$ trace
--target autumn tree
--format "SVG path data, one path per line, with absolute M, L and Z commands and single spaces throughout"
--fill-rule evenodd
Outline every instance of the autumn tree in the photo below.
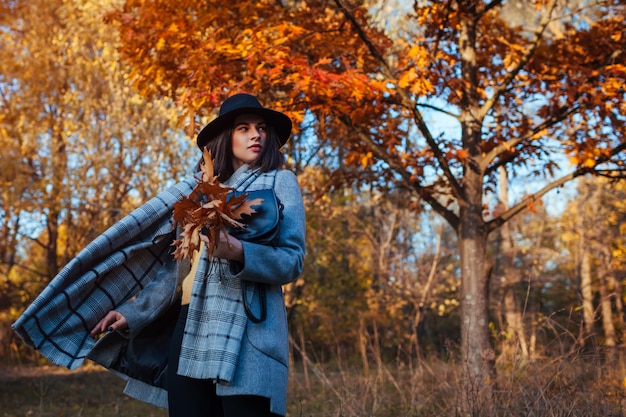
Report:
M 102 23 L 103 13 L 111 7 L 111 2 L 59 1 L 2 1 L 0 21 L 0 144 L 2 149 L 0 179 L 2 193 L 0 197 L 2 265 L 0 272 L 2 279 L 15 283 L 27 276 L 35 276 L 44 283 L 87 243 L 140 202 L 152 196 L 170 178 L 194 162 L 185 159 L 185 147 L 174 127 L 179 116 L 174 105 L 166 99 L 147 100 L 133 91 L 127 79 L 127 68 L 120 61 L 116 47 L 117 33 Z M 26 259 L 39 253 L 47 260 L 43 264 L 37 259 Z
M 225 96 L 241 90 L 257 94 L 265 105 L 287 111 L 298 124 L 307 124 L 314 134 L 296 137 L 289 152 L 309 146 L 313 153 L 319 144 L 336 148 L 343 158 L 333 178 L 336 183 L 371 184 L 381 189 L 400 190 L 431 206 L 457 233 L 461 264 L 461 335 L 462 363 L 468 389 L 463 408 L 478 413 L 490 397 L 495 355 L 489 334 L 488 296 L 491 262 L 486 252 L 489 235 L 552 190 L 584 174 L 614 176 L 623 167 L 624 147 L 625 16 L 623 2 L 576 2 L 541 0 L 524 2 L 525 25 L 509 23 L 508 1 L 416 1 L 395 27 L 387 26 L 362 3 L 342 0 L 276 1 L 233 0 L 226 8 L 218 1 L 128 0 L 110 19 L 121 27 L 122 53 L 140 90 L 148 96 L 167 96 L 179 100 L 199 122 L 214 113 Z M 501 166 L 516 180 L 535 180 L 538 186 L 500 213 L 489 210 Z

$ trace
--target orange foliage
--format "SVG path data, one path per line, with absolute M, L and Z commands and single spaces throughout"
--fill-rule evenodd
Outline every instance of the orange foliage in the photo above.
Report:
M 314 117 L 317 136 L 347 149 L 345 163 L 370 169 L 373 165 L 367 152 L 386 156 L 390 166 L 403 167 L 412 172 L 421 172 L 425 164 L 450 164 L 457 167 L 471 165 L 487 167 L 487 181 L 496 181 L 490 174 L 501 163 L 525 164 L 528 160 L 543 161 L 536 169 L 551 172 L 554 163 L 547 157 L 542 142 L 563 136 L 569 109 L 594 113 L 596 118 L 610 120 L 623 128 L 620 117 L 626 114 L 623 92 L 626 63 L 623 14 L 615 13 L 587 29 L 565 26 L 564 36 L 539 41 L 536 48 L 528 31 L 509 24 L 498 6 L 481 13 L 480 6 L 471 7 L 465 2 L 424 2 L 410 13 L 407 32 L 391 32 L 390 36 L 373 24 L 365 6 L 346 6 L 347 2 L 314 0 L 298 2 L 231 0 L 227 6 L 214 0 L 127 0 L 123 8 L 107 17 L 121 28 L 123 44 L 122 52 L 131 65 L 136 83 L 144 94 L 167 95 L 177 100 L 191 114 L 212 115 L 226 96 L 243 91 L 258 95 L 264 105 L 284 111 L 294 120 L 296 130 L 308 111 Z M 431 134 L 415 115 L 416 103 L 428 103 L 432 109 L 484 123 L 486 118 L 499 129 L 481 129 L 480 139 L 445 136 L 436 139 L 441 151 L 433 150 L 436 160 L 423 158 L 425 144 L 417 137 Z M 579 156 L 592 135 L 576 135 L 565 142 L 564 150 L 575 156 L 571 161 L 589 166 L 588 158 Z M 599 137 L 594 146 L 611 149 L 615 138 L 592 126 L 585 126 Z M 477 39 L 461 46 L 458 34 L 471 24 Z M 544 12 L 548 3 L 535 2 L 538 14 Z M 461 48 L 470 47 L 472 55 L 462 56 Z M 490 101 L 495 90 L 501 88 L 495 101 Z M 372 178 L 379 178 L 382 172 L 371 172 Z M 524 138 L 518 143 L 510 144 L 512 138 Z M 484 164 L 475 159 L 492 158 Z M 372 141 L 363 141 L 364 131 Z M 471 134 L 464 129 L 459 136 Z M 444 189 L 451 181 L 442 181 Z M 536 105 L 538 96 L 545 100 Z M 524 107 L 528 102 L 533 112 Z

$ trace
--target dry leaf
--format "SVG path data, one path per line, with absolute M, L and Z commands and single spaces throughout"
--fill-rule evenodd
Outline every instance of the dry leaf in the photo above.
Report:
M 209 241 L 206 247 L 211 258 L 219 240 L 219 233 L 227 233 L 227 227 L 238 228 L 246 227 L 241 221 L 243 215 L 250 215 L 256 212 L 252 207 L 260 205 L 263 199 L 246 200 L 247 194 L 235 196 L 234 189 L 219 182 L 218 177 L 214 175 L 214 167 L 211 153 L 205 149 L 203 153 L 203 164 L 201 168 L 201 175 L 189 196 L 184 197 L 174 205 L 173 218 L 176 224 L 183 228 L 180 237 L 171 244 L 176 247 L 173 255 L 176 260 L 186 259 L 192 259 L 193 254 L 200 246 L 200 233 L 206 235 Z

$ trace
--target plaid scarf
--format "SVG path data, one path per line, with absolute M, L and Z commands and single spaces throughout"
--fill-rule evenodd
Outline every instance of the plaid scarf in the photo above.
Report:
M 81 365 L 95 343 L 89 332 L 105 314 L 133 296 L 157 276 L 158 270 L 174 260 L 170 254 L 174 226 L 172 218 L 173 205 L 184 195 L 188 195 L 196 184 L 195 178 L 191 176 L 157 196 L 132 212 L 98 237 L 67 264 L 17 320 L 12 327 L 27 345 L 37 350 L 54 364 L 74 369 Z M 194 281 L 181 352 L 178 373 L 193 378 L 210 378 L 225 382 L 232 382 L 247 320 L 241 301 L 241 279 L 232 274 L 230 262 L 217 259 L 210 263 L 203 253 Z M 273 188 L 276 171 L 261 174 L 258 170 L 250 172 L 244 164 L 225 184 L 240 190 L 253 190 Z M 254 294 L 248 294 L 250 300 Z
M 11 326 L 27 345 L 37 350 L 54 364 L 74 369 L 81 365 L 96 341 L 90 335 L 90 331 L 106 313 L 132 297 L 157 276 L 158 270 L 168 262 L 174 262 L 170 254 L 174 226 L 172 215 L 173 206 L 184 195 L 188 195 L 196 184 L 195 178 L 191 176 L 158 195 L 132 212 L 110 228 L 88 245 L 55 276 L 42 292 Z
M 241 298 L 241 278 L 232 274 L 230 262 L 215 258 L 211 263 L 205 251 L 201 256 L 193 284 L 179 361 L 178 374 L 199 379 L 214 379 L 222 383 L 232 383 L 247 322 L 247 318 Z M 246 165 L 235 172 L 225 184 L 241 191 L 273 188 L 276 172 L 262 173 L 258 170 L 248 171 Z M 248 299 L 252 299 L 252 295 L 248 294 Z

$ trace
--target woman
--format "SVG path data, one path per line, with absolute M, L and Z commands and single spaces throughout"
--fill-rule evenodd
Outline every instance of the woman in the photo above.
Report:
M 231 234 L 222 233 L 211 260 L 204 249 L 199 252 L 192 262 L 173 262 L 171 250 L 165 251 L 164 239 L 170 246 L 174 236 L 163 233 L 165 226 L 160 223 L 148 231 L 144 229 L 132 234 L 141 237 L 151 255 L 157 247 L 164 255 L 148 257 L 152 262 L 136 262 L 128 267 L 129 260 L 145 249 L 127 249 L 132 245 L 124 243 L 122 266 L 103 267 L 94 279 L 85 276 L 84 261 L 64 275 L 64 279 L 54 285 L 56 304 L 62 304 L 78 290 L 69 288 L 67 276 L 82 274 L 91 291 L 81 294 L 78 308 L 70 304 L 68 318 L 77 313 L 82 323 L 97 323 L 89 330 L 92 336 L 109 331 L 95 346 L 81 346 L 75 351 L 58 347 L 68 336 L 59 335 L 64 324 L 37 331 L 25 324 L 32 316 L 39 324 L 44 316 L 37 317 L 46 300 L 36 300 L 37 308 L 30 307 L 13 327 L 26 342 L 43 351 L 54 350 L 48 357 L 55 362 L 74 368 L 82 359 L 82 353 L 127 379 L 126 393 L 144 401 L 165 406 L 162 388 L 166 388 L 169 416 L 268 416 L 285 415 L 288 367 L 288 340 L 285 308 L 281 286 L 296 279 L 302 270 L 305 249 L 304 236 L 304 210 L 300 190 L 294 173 L 281 169 L 284 160 L 280 150 L 291 134 L 291 120 L 282 113 L 262 107 L 256 98 L 247 94 L 237 94 L 224 101 L 218 117 L 202 129 L 197 138 L 198 147 L 212 151 L 215 172 L 221 182 L 242 192 L 273 188 L 282 210 L 277 238 L 272 243 L 241 240 Z M 144 366 L 153 374 L 149 379 L 128 370 L 151 355 L 155 344 L 150 338 L 170 338 L 159 323 L 157 331 L 147 332 L 169 311 L 176 311 L 179 317 L 170 342 L 168 368 L 155 371 L 153 365 Z M 171 192 L 166 197 L 160 196 L 148 211 L 165 210 L 171 213 Z M 132 280 L 142 289 L 132 297 L 114 295 L 133 292 L 120 285 Z M 177 191 L 188 190 L 192 183 L 188 180 Z M 60 350 L 72 360 L 58 360 Z M 144 279 L 144 269 L 150 270 L 151 279 Z M 102 307 L 109 301 L 112 308 L 107 312 Z M 44 341 L 55 339 L 52 348 Z M 101 258 L 98 263 L 116 262 Z M 38 344 L 32 334 L 44 340 Z M 88 247 L 90 254 L 100 249 Z M 128 217 L 143 217 L 141 212 Z M 80 312 L 86 302 L 90 307 Z M 52 315 L 47 307 L 45 317 Z M 106 242 L 117 240 L 107 236 Z M 139 263 L 151 266 L 134 267 Z

